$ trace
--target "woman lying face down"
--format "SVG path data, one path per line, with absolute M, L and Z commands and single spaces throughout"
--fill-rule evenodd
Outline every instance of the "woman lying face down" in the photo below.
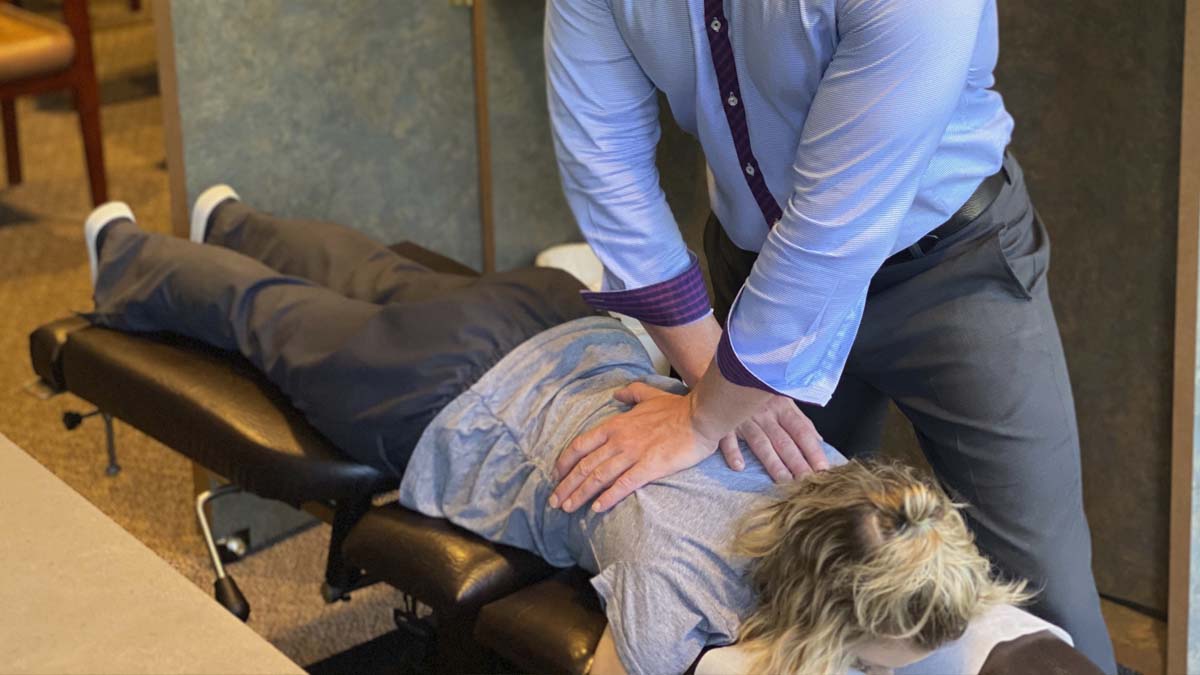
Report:
M 747 673 L 837 673 L 858 662 L 871 667 L 898 667 L 961 635 L 970 620 L 991 606 L 1023 600 L 1022 587 L 996 581 L 972 541 L 957 507 L 939 490 L 919 478 L 913 470 L 888 464 L 848 462 L 830 446 L 825 449 L 833 467 L 780 488 L 745 447 L 745 470 L 733 471 L 717 453 L 686 470 L 647 485 L 603 514 L 585 508 L 568 513 L 548 505 L 555 458 L 576 435 L 625 409 L 612 395 L 636 379 L 677 394 L 681 383 L 655 375 L 637 339 L 614 320 L 588 317 L 538 334 L 491 369 L 470 391 L 439 414 L 420 441 L 401 482 L 400 503 L 426 514 L 448 519 L 491 540 L 530 549 L 557 566 L 577 565 L 594 574 L 591 583 L 603 602 L 609 625 L 596 654 L 593 673 L 682 673 L 710 646 L 742 642 L 759 660 Z
M 843 673 L 853 666 L 873 673 L 902 667 L 922 659 L 938 647 L 961 636 L 971 620 L 993 606 L 1021 603 L 1027 596 L 1021 583 L 1002 583 L 990 577 L 989 564 L 977 551 L 955 504 L 909 468 L 893 464 L 850 462 L 799 480 L 779 491 L 778 498 L 746 517 L 733 548 L 744 558 L 756 600 L 738 629 L 740 642 L 753 661 L 748 673 Z M 604 634 L 591 673 L 625 673 L 610 634 Z
M 849 462 L 827 446 L 833 468 L 779 489 L 755 458 L 743 448 L 746 470 L 732 472 L 719 454 L 643 488 L 602 515 L 588 508 L 569 513 L 550 506 L 555 459 L 577 435 L 627 408 L 612 395 L 635 381 L 678 395 L 683 383 L 657 375 L 639 340 L 614 319 L 598 315 L 578 298 L 579 283 L 556 270 L 521 270 L 474 279 L 434 273 L 351 230 L 327 223 L 286 220 L 255 212 L 226 190 L 202 195 L 190 241 L 143 232 L 124 208 L 101 207 L 85 228 L 95 283 L 93 322 L 119 330 L 178 333 L 243 355 L 277 385 L 310 422 L 351 457 L 398 476 L 400 504 L 430 516 L 443 517 L 492 541 L 532 550 L 554 565 L 587 569 L 610 622 L 596 656 L 594 672 L 679 673 L 691 667 L 706 646 L 740 642 L 753 650 L 759 672 L 842 672 L 852 664 L 894 667 L 956 637 L 987 607 L 1023 599 L 1022 586 L 993 581 L 954 504 L 908 469 L 882 464 Z

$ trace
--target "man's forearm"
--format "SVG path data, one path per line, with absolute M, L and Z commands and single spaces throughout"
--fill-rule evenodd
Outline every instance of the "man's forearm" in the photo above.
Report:
M 645 329 L 684 381 L 690 387 L 696 386 L 701 380 L 712 361 L 722 334 L 722 330 L 711 313 L 703 318 L 685 325 L 668 327 L 643 324 Z
M 711 313 L 702 319 L 682 326 L 665 327 L 642 324 L 692 391 L 692 413 L 698 427 L 709 437 L 720 438 L 734 431 L 737 426 L 763 407 L 773 397 L 770 392 L 731 383 L 722 376 L 714 358 L 723 331 Z
M 775 395 L 757 388 L 740 386 L 729 381 L 722 374 L 714 358 L 700 381 L 693 386 L 688 398 L 690 399 L 692 424 L 701 435 L 708 438 L 721 438 L 733 432 L 740 424 L 765 407 Z

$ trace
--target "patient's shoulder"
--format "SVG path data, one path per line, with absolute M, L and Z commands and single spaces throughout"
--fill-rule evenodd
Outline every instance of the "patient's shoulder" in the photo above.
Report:
M 589 521 L 586 525 L 588 537 L 599 564 L 614 563 L 619 561 L 642 563 L 651 561 L 662 552 L 659 545 L 672 538 L 667 527 L 646 510 L 648 504 L 643 502 L 640 491 L 619 502 L 607 512 L 602 514 L 589 513 Z
M 740 473 L 727 468 L 719 455 L 714 455 L 698 465 L 647 485 L 620 502 L 607 513 L 589 516 L 589 538 L 600 562 L 619 560 L 649 562 L 683 557 L 687 558 L 700 557 L 734 564 L 732 545 L 742 521 L 748 513 L 770 501 L 775 490 L 768 475 L 751 467 Z

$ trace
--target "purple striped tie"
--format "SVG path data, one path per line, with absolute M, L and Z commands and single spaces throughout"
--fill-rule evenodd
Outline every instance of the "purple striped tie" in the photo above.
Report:
M 705 20 L 710 50 L 719 88 L 724 98 L 723 107 L 744 178 L 761 211 L 770 230 L 782 216 L 781 209 L 766 185 L 759 163 L 753 153 L 733 52 L 729 36 L 729 22 L 724 13 L 722 0 L 705 0 Z

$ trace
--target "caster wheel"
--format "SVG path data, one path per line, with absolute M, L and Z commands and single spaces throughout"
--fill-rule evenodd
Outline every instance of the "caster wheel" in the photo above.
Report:
M 248 546 L 247 539 L 240 534 L 224 537 L 216 541 L 219 556 L 222 562 L 227 564 L 239 561 L 248 553 Z

